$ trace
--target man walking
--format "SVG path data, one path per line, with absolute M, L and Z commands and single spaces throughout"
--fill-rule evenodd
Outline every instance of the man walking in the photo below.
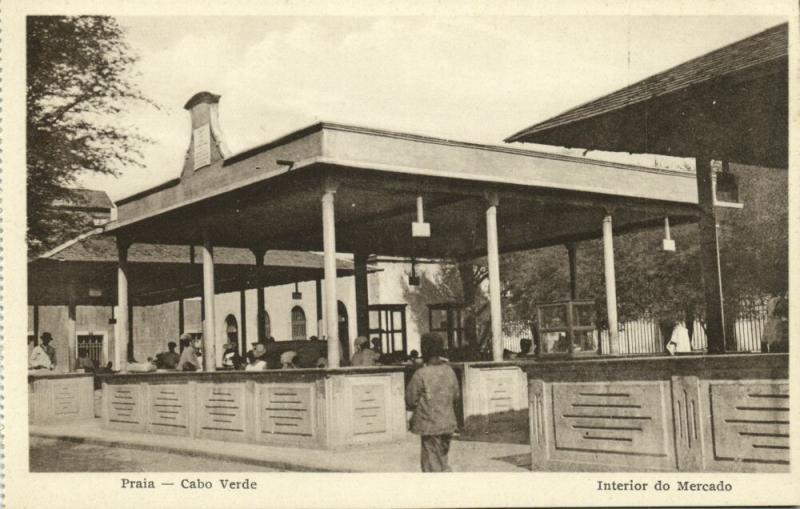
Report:
M 455 373 L 443 358 L 444 354 L 441 338 L 436 334 L 424 334 L 422 338 L 422 353 L 425 365 L 415 372 L 406 390 L 406 404 L 408 409 L 413 411 L 411 422 L 411 432 L 421 435 L 421 467 L 423 472 L 449 472 L 448 456 L 451 438 L 457 427 L 455 412 L 455 405 L 460 397 L 460 393 Z

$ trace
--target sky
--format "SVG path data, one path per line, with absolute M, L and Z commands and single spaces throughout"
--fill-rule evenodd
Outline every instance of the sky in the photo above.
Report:
M 133 71 L 135 82 L 160 108 L 143 105 L 131 107 L 119 121 L 148 135 L 154 142 L 144 147 L 144 168 L 123 168 L 119 177 L 84 175 L 78 180 L 81 186 L 104 190 L 115 200 L 179 176 L 189 139 L 189 115 L 182 107 L 194 93 L 205 90 L 221 95 L 220 122 L 226 143 L 234 153 L 322 120 L 366 126 L 472 142 L 499 144 L 509 135 L 587 101 L 784 21 L 774 17 L 641 16 L 371 17 L 324 16 L 320 17 L 122 17 L 118 18 L 139 61 Z M 586 156 L 652 165 L 655 158 L 591 153 Z M 521 148 L 542 149 L 539 145 L 517 145 Z M 682 161 L 658 162 L 680 166 Z

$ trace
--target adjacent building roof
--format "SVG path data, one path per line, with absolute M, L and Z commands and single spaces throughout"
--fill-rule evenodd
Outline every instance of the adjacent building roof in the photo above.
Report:
M 688 61 L 607 95 L 578 106 L 509 136 L 507 142 L 530 142 L 604 150 L 659 153 L 696 157 L 701 149 L 723 151 L 738 156 L 737 162 L 774 165 L 787 159 L 787 104 L 788 24 L 782 24 Z M 672 139 L 659 143 L 667 130 L 665 114 L 681 124 L 685 139 L 705 135 L 704 131 L 721 129 L 714 121 L 736 127 L 740 132 L 731 134 L 731 139 L 699 140 L 707 143 L 705 147 L 686 141 L 679 143 Z M 773 127 L 763 125 L 750 115 L 740 112 L 739 108 L 759 113 L 771 123 Z M 694 117 L 704 117 L 705 127 L 692 125 L 689 120 Z M 737 144 L 751 141 L 754 146 L 746 153 Z M 668 102 L 681 102 L 680 106 L 668 107 Z M 775 146 L 775 137 L 784 140 L 779 146 Z M 766 143 L 766 149 L 759 150 L 760 143 Z M 776 118 L 773 112 L 786 112 Z M 708 147 L 708 141 L 714 141 L 714 147 Z M 621 136 L 614 136 L 615 129 Z M 631 129 L 619 128 L 626 125 Z
M 62 305 L 71 302 L 88 305 L 112 305 L 116 300 L 117 247 L 114 237 L 100 235 L 103 231 L 98 228 L 73 239 L 29 262 L 29 300 L 31 304 Z M 129 249 L 129 289 L 132 303 L 139 305 L 156 304 L 200 295 L 202 290 L 200 269 L 202 265 L 201 250 L 178 245 L 133 244 Z M 254 254 L 247 249 L 231 248 L 214 248 L 216 291 L 220 293 L 313 280 L 323 278 L 323 257 L 317 253 L 279 250 L 266 251 L 264 266 L 256 266 Z M 339 259 L 336 264 L 339 277 L 353 274 L 353 263 Z M 379 269 L 370 268 L 371 273 Z
M 115 206 L 107 194 L 103 191 L 87 189 L 76 188 L 69 190 L 71 197 L 57 200 L 53 203 L 53 207 L 97 210 L 110 210 Z

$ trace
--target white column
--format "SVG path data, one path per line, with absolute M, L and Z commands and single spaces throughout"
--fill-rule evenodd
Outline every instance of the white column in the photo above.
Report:
M 611 213 L 607 213 L 603 220 L 603 239 L 604 267 L 606 294 L 610 353 L 611 355 L 620 354 L 617 318 L 617 303 L 613 243 L 613 226 Z
M 117 307 L 114 354 L 113 367 L 121 372 L 127 372 L 128 328 L 129 293 L 128 286 L 128 245 L 119 241 L 117 243 L 118 256 L 117 287 L 118 292 L 117 301 Z
M 493 361 L 503 361 L 501 296 L 499 268 L 499 255 L 497 225 L 497 216 L 498 196 L 493 192 L 488 198 L 488 205 L 486 213 L 487 255 L 489 278 L 489 292 L 492 338 L 492 355 Z
M 208 235 L 204 233 L 204 240 L 202 250 L 203 272 L 203 302 L 205 315 L 205 319 L 203 323 L 203 370 L 210 372 L 215 371 L 216 366 L 215 345 L 215 291 L 214 270 L 213 247 Z
M 322 198 L 323 243 L 324 257 L 324 305 L 327 336 L 328 367 L 335 368 L 340 366 L 338 328 L 338 313 L 336 279 L 337 281 L 336 265 L 335 222 L 334 209 L 335 188 L 325 188 Z

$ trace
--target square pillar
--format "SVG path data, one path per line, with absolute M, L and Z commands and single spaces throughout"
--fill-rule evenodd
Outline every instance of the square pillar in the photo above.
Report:
M 489 293 L 492 340 L 492 355 L 493 361 L 503 361 L 502 331 L 502 318 L 500 278 L 499 273 L 499 253 L 497 223 L 497 210 L 499 199 L 496 193 L 490 193 L 487 197 L 486 222 L 487 248 L 487 259 L 489 279 Z
M 123 373 L 127 372 L 127 357 L 129 338 L 129 300 L 128 277 L 128 252 L 129 244 L 121 241 L 118 238 L 117 243 L 118 259 L 117 282 L 117 311 L 115 337 L 115 342 L 113 366 L 118 370 Z
M 696 177 L 698 189 L 698 204 L 700 212 L 699 232 L 701 270 L 704 289 L 707 342 L 708 353 L 713 354 L 725 353 L 727 340 L 725 331 L 724 300 L 722 289 L 722 281 L 716 214 L 714 206 L 713 171 L 710 157 L 697 157 L 696 162 Z
M 367 262 L 368 254 L 364 252 L 354 253 L 354 273 L 356 314 L 357 324 L 357 334 L 365 337 L 369 335 L 369 317 L 368 313 L 369 299 Z
M 262 342 L 266 342 L 266 317 L 265 288 L 259 285 L 256 289 L 257 299 L 257 341 Z M 260 267 L 264 265 L 265 255 L 266 251 L 263 249 L 254 249 L 253 253 L 255 257 L 255 265 Z M 247 351 L 245 343 L 243 353 Z
M 607 312 L 610 354 L 615 355 L 620 354 L 619 336 L 617 314 L 617 305 L 615 272 L 613 242 L 613 229 L 612 216 L 610 212 L 606 212 L 602 222 L 603 242 L 604 268 Z
M 70 302 L 68 306 L 67 333 L 67 360 L 65 366 L 69 372 L 74 372 L 76 369 L 77 353 L 77 338 L 76 315 L 76 306 L 74 302 Z
M 577 248 L 576 243 L 571 242 L 566 245 L 568 253 L 569 265 L 570 299 L 573 300 L 577 300 L 577 261 L 576 254 Z
M 322 290 L 322 282 L 320 279 L 316 279 L 315 283 L 316 313 L 317 335 L 320 340 L 325 336 L 323 318 Z
M 323 246 L 324 256 L 324 276 L 325 294 L 324 305 L 327 336 L 328 367 L 335 368 L 340 366 L 338 327 L 338 308 L 336 283 L 337 275 L 335 227 L 335 217 L 334 208 L 336 187 L 326 182 L 321 201 L 322 206 Z
M 203 272 L 203 306 L 205 318 L 203 322 L 203 367 L 205 371 L 211 372 L 216 370 L 215 341 L 216 326 L 215 321 L 215 291 L 213 249 L 212 243 L 207 233 L 204 232 L 204 236 L 202 250 Z

